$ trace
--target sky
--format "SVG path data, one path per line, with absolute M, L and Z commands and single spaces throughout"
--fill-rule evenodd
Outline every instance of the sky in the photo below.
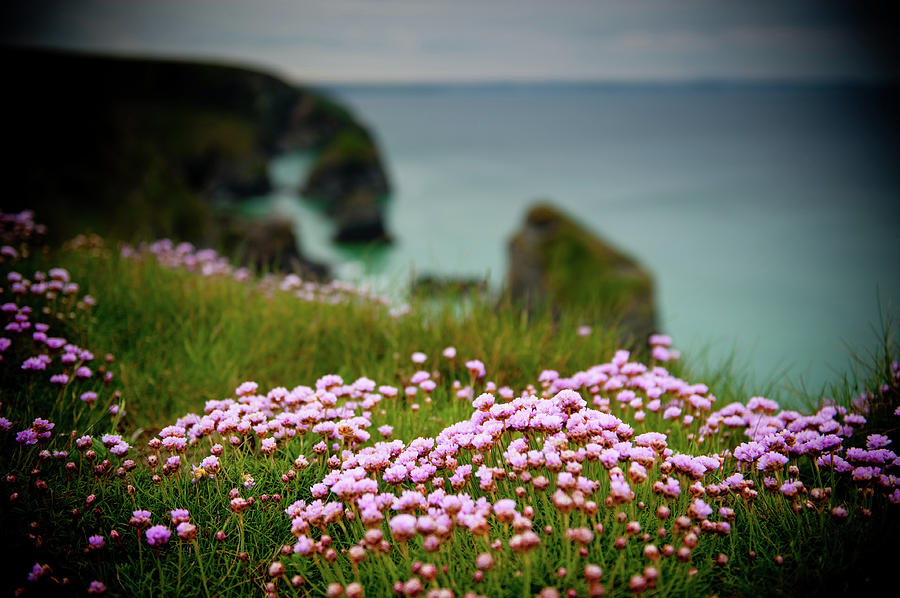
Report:
M 357 82 L 440 82 L 588 80 L 639 81 L 754 80 L 834 81 L 896 79 L 896 10 L 887 2 L 833 2 L 829 0 L 630 0 L 626 1 L 538 0 L 324 0 L 261 0 L 254 2 L 231 0 L 5 0 L 1 9 L 0 39 L 3 43 L 139 55 L 155 55 L 224 60 L 264 66 L 296 80 L 326 83 Z

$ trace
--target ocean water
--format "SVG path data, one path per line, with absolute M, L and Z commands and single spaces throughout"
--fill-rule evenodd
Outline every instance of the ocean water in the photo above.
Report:
M 900 233 L 900 178 L 897 123 L 891 114 L 897 95 L 876 89 L 770 87 L 550 85 L 546 86 L 338 87 L 329 90 L 375 130 L 395 189 L 388 206 L 387 223 L 397 242 L 385 250 L 351 250 L 331 245 L 332 223 L 293 194 L 309 162 L 305 155 L 282 156 L 272 167 L 281 189 L 256 204 L 295 217 L 306 254 L 339 265 L 338 274 L 397 294 L 413 273 L 489 278 L 496 287 L 506 274 L 507 244 L 536 198 L 548 199 L 652 271 L 661 326 L 686 356 L 713 366 L 729 356 L 761 386 L 773 381 L 780 390 L 801 385 L 816 391 L 849 367 L 849 351 L 874 347 L 880 304 L 896 315 L 900 298 Z

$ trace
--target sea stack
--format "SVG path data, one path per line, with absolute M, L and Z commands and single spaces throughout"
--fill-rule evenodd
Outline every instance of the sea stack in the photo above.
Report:
M 649 273 L 634 261 L 548 203 L 540 203 L 529 209 L 523 226 L 510 241 L 507 291 L 511 297 L 531 308 L 544 304 L 558 310 L 577 312 L 586 322 L 618 326 L 626 340 L 642 341 L 657 329 L 653 300 L 653 282 Z

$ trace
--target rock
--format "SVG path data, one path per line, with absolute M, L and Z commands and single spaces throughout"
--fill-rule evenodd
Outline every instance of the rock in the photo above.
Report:
M 427 298 L 446 296 L 450 298 L 485 293 L 489 290 L 488 280 L 484 278 L 464 277 L 445 277 L 427 274 L 415 277 L 410 286 L 410 293 L 416 296 Z
M 656 330 L 652 278 L 642 267 L 585 229 L 551 205 L 539 204 L 529 209 L 524 227 L 510 240 L 507 291 L 513 299 L 524 302 L 529 308 L 548 303 L 553 309 L 576 312 L 587 322 L 612 324 L 617 323 L 629 339 L 642 341 Z
M 369 190 L 359 186 L 355 191 L 342 197 L 334 202 L 333 214 L 338 229 L 334 240 L 338 242 L 390 242 L 390 238 L 385 229 L 383 221 L 381 208 L 375 195 Z
M 226 254 L 233 256 L 241 265 L 262 271 L 294 272 L 305 278 L 316 279 L 326 279 L 330 274 L 326 266 L 309 260 L 303 257 L 299 250 L 299 244 L 294 232 L 294 227 L 292 221 L 277 217 L 265 218 L 260 220 L 231 217 L 225 217 L 220 220 L 218 244 L 222 246 Z

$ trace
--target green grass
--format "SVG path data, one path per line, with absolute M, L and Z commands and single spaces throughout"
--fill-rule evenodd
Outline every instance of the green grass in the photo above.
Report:
M 332 563 L 279 555 L 280 546 L 294 542 L 284 508 L 297 499 L 311 500 L 310 489 L 329 469 L 310 451 L 315 438 L 301 437 L 282 443 L 272 457 L 262 456 L 250 441 L 238 449 L 226 447 L 217 479 L 193 481 L 189 468 L 209 452 L 207 441 L 187 451 L 180 473 L 153 481 L 154 471 L 142 462 L 151 453 L 145 442 L 158 430 L 188 412 L 201 413 L 206 400 L 227 398 L 245 380 L 257 380 L 262 392 L 276 386 L 312 385 L 322 374 L 339 373 L 348 383 L 362 376 L 399 387 L 416 369 L 409 354 L 424 351 L 438 384 L 430 404 L 421 401 L 418 412 L 400 398 L 373 413 L 373 428 L 388 422 L 402 441 L 433 434 L 472 413 L 469 402 L 455 398 L 450 382 L 455 379 L 468 383 L 464 360 L 477 357 L 487 364 L 489 380 L 518 389 L 536 383 L 541 369 L 552 368 L 565 375 L 608 360 L 615 349 L 616 331 L 597 328 L 587 337 L 577 336 L 578 314 L 529 312 L 470 296 L 463 314 L 453 305 L 412 304 L 410 314 L 396 319 L 382 306 L 360 301 L 339 305 L 303 302 L 284 292 L 266 292 L 255 285 L 164 268 L 148 258 L 140 262 L 121 259 L 112 247 L 38 253 L 14 267 L 29 276 L 35 269 L 63 266 L 98 303 L 89 309 L 59 300 L 47 307 L 63 316 L 50 330 L 94 351 L 98 367 L 106 351 L 115 355 L 113 384 L 74 382 L 60 391 L 18 367 L 30 352 L 12 348 L 0 363 L 2 415 L 16 422 L 12 430 L 1 435 L 0 470 L 15 477 L 4 489 L 19 496 L 5 505 L 0 520 L 13 555 L 5 565 L 4 589 L 26 588 L 27 594 L 82 594 L 90 580 L 101 579 L 115 596 L 240 596 L 264 594 L 269 563 L 278 559 L 307 582 L 298 588 L 279 580 L 279 595 L 323 596 L 329 583 L 363 582 L 367 596 L 390 595 L 393 582 L 409 579 L 414 559 L 448 566 L 431 587 L 451 587 L 458 597 L 470 589 L 489 596 L 530 596 L 549 584 L 587 596 L 588 587 L 581 575 L 586 562 L 600 564 L 607 595 L 631 595 L 626 581 L 648 564 L 636 539 L 620 552 L 612 544 L 625 528 L 615 517 L 621 511 L 652 535 L 660 525 L 653 512 L 660 499 L 650 492 L 649 482 L 635 486 L 636 502 L 613 510 L 602 507 L 610 482 L 600 464 L 585 462 L 584 475 L 601 482 L 598 515 L 561 514 L 545 494 L 526 484 L 522 504 L 534 507 L 533 526 L 544 541 L 529 555 L 515 554 L 506 543 L 494 555 L 497 565 L 480 585 L 472 582 L 475 558 L 495 538 L 509 539 L 512 530 L 493 520 L 487 539 L 457 530 L 436 554 L 423 551 L 421 537 L 386 554 L 371 553 L 355 568 L 342 551 L 357 543 L 365 528 L 356 520 L 329 527 L 337 559 Z M 736 501 L 732 534 L 720 538 L 704 536 L 687 564 L 668 557 L 657 562 L 661 581 L 648 595 L 698 596 L 823 595 L 872 590 L 888 577 L 897 554 L 898 508 L 841 480 L 822 480 L 809 462 L 799 463 L 806 486 L 833 485 L 833 495 L 823 504 L 794 515 L 789 500 L 762 490 L 756 502 Z M 888 324 L 878 347 L 831 394 L 846 405 L 864 389 L 876 391 L 869 428 L 896 437 L 897 384 L 890 369 L 897 349 Z M 166 522 L 169 509 L 187 508 L 200 532 L 196 545 L 175 540 L 157 553 L 127 523 L 133 509 L 151 510 L 154 524 Z M 68 430 L 95 435 L 116 431 L 132 441 L 131 457 L 141 464 L 121 477 L 114 473 L 120 462 L 95 439 L 96 462 L 90 462 L 72 446 Z M 690 432 L 651 413 L 635 432 L 668 429 L 670 448 L 698 453 L 734 447 L 742 439 L 718 433 L 699 446 Z M 41 459 L 38 447 L 17 446 L 13 434 L 39 415 L 57 423 L 51 449 L 71 451 L 68 459 Z M 722 404 L 750 397 L 752 389 L 726 372 L 703 378 Z M 565 526 L 604 524 L 585 557 L 559 534 Z M 226 495 L 235 486 L 257 503 L 240 517 L 229 510 Z M 465 487 L 473 496 L 510 497 L 520 482 L 498 481 L 495 493 L 482 493 L 476 480 Z M 287 484 L 281 478 L 298 454 L 306 454 L 311 464 Z M 24 578 L 35 562 L 50 564 L 54 572 L 35 585 Z M 106 536 L 106 548 L 86 554 L 87 537 L 96 533 Z M 830 517 L 830 505 L 847 504 L 849 519 L 837 525 Z M 95 387 L 102 397 L 93 408 L 79 402 L 77 395 Z M 684 512 L 690 500 L 684 481 L 682 496 L 668 503 L 676 515 Z M 658 544 L 680 545 L 670 519 Z M 113 465 L 110 472 L 92 476 L 91 467 L 108 457 Z M 453 363 L 439 356 L 448 344 L 459 350 Z M 125 407 L 115 418 L 105 410 L 112 401 Z M 727 567 L 713 563 L 720 552 L 730 557 Z M 253 489 L 243 489 L 244 474 L 256 479 Z M 278 504 L 262 501 L 262 494 L 282 496 Z M 28 299 L 38 312 L 44 305 L 39 297 Z M 213 539 L 217 529 L 228 534 L 224 543 Z M 675 364 L 671 371 L 686 375 L 688 367 Z M 91 493 L 98 499 L 88 509 L 84 499 Z M 37 479 L 48 482 L 47 491 L 34 487 Z M 560 565 L 569 569 L 562 580 L 555 573 Z M 74 474 L 63 469 L 65 460 L 74 462 Z M 863 517 L 860 507 L 871 508 L 871 517 Z M 495 447 L 487 460 L 501 459 Z M 627 421 L 631 413 L 613 411 Z M 557 530 L 545 537 L 546 524 Z M 12 266 L 1 264 L 4 277 Z

